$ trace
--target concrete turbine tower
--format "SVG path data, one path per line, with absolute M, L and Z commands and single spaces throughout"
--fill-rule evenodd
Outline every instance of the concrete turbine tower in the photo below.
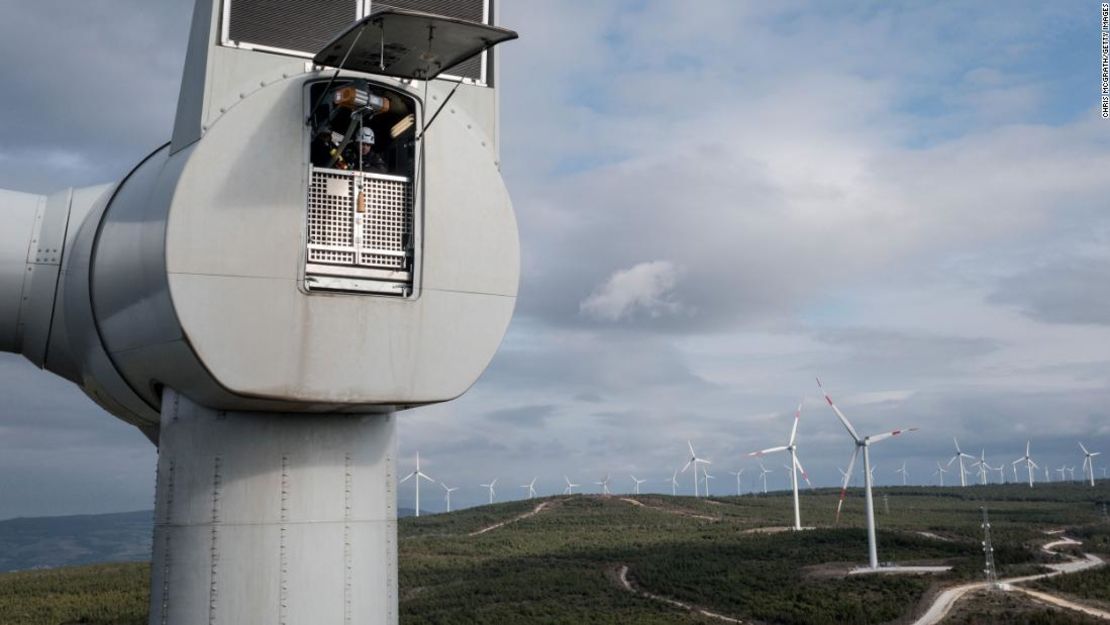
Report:
M 405 6 L 452 13 L 447 16 L 391 8 L 371 13 L 363 0 L 196 0 L 176 118 L 169 141 L 155 149 L 118 183 L 39 196 L 0 191 L 0 347 L 75 383 L 102 408 L 138 428 L 158 447 L 150 622 L 165 625 L 208 623 L 397 623 L 396 411 L 457 398 L 474 383 L 492 358 L 510 321 L 519 285 L 519 246 L 514 213 L 499 170 L 499 132 L 494 45 L 517 35 L 495 25 L 499 3 L 411 0 Z

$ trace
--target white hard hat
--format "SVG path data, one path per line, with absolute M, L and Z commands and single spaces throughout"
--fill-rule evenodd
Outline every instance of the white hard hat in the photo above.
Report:
M 359 142 L 368 144 L 373 145 L 375 142 L 375 137 L 374 133 L 372 129 L 364 126 L 361 129 L 359 136 Z

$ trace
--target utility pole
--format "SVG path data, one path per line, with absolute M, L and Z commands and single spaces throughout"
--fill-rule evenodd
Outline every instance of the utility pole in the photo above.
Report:
M 883 493 L 884 513 L 889 516 L 890 513 L 889 506 L 889 502 L 888 493 Z
M 985 556 L 985 567 L 984 571 L 989 585 L 989 589 L 993 590 L 999 588 L 996 572 L 990 530 L 990 524 L 986 507 L 982 507 L 982 527 L 984 531 L 984 538 L 982 543 Z

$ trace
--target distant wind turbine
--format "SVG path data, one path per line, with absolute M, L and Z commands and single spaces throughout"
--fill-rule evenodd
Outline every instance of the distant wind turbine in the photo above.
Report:
M 572 483 L 566 475 L 563 476 L 567 485 L 563 492 L 564 495 L 573 495 L 573 488 L 581 486 L 578 484 Z
M 1028 472 L 1028 483 L 1030 488 L 1032 488 L 1034 480 L 1033 473 L 1033 469 L 1038 468 L 1038 466 L 1032 459 L 1030 455 L 1030 441 L 1027 441 L 1027 446 L 1025 454 L 1022 458 L 1016 460 L 1011 464 L 1014 466 L 1024 462 Z
M 981 451 L 981 455 L 972 466 L 974 468 L 978 468 L 980 484 L 985 486 L 988 482 L 988 473 L 989 467 L 985 460 L 985 449 Z
M 974 457 L 969 454 L 964 453 L 960 448 L 957 439 L 953 437 L 953 441 L 955 445 L 956 453 L 948 462 L 947 466 L 950 467 L 955 461 L 959 460 L 959 473 L 961 482 L 961 486 L 966 487 L 966 473 L 963 460 L 966 458 L 974 460 Z
M 440 483 L 445 492 L 446 508 L 446 512 L 451 512 L 451 493 L 459 489 L 458 487 L 448 487 L 445 483 L 441 482 Z
M 634 475 L 630 475 L 631 479 L 635 482 L 635 487 L 634 494 L 639 495 L 640 493 L 640 485 L 648 480 L 644 479 L 637 479 Z
M 1082 443 L 1078 443 L 1085 456 L 1083 466 L 1085 474 L 1089 477 L 1091 487 L 1095 486 L 1094 475 L 1093 458 L 1101 454 L 1101 452 L 1090 452 Z
M 420 517 L 420 479 L 424 479 L 430 482 L 435 482 L 432 478 L 420 471 L 420 458 L 418 450 L 416 453 L 416 469 L 411 473 L 400 480 L 399 484 L 404 482 L 411 478 L 415 478 L 415 516 Z
M 947 471 L 946 470 L 943 465 L 939 461 L 936 463 L 937 471 L 933 474 L 939 477 L 939 486 L 944 487 L 944 478 L 943 474 Z
M 669 479 L 672 489 L 672 496 L 677 496 L 677 488 L 678 484 L 677 480 L 677 476 L 679 472 L 678 469 L 674 469 L 673 476 Z
M 1061 465 L 1056 471 L 1060 474 L 1060 481 L 1062 482 L 1066 480 L 1065 476 L 1067 469 L 1065 466 Z
M 903 486 L 906 486 L 907 484 L 908 473 L 906 467 L 906 462 L 904 461 L 901 467 L 895 470 L 895 472 L 901 474 Z
M 767 494 L 768 490 L 767 485 L 767 475 L 772 472 L 765 467 L 761 462 L 759 465 L 761 470 L 759 478 L 762 478 L 763 484 L 763 493 Z
M 787 445 L 770 448 L 750 453 L 749 456 L 761 457 L 767 454 L 785 451 L 790 454 L 790 464 L 784 465 L 793 493 L 794 517 L 794 530 L 801 530 L 800 507 L 798 481 L 798 471 L 809 484 L 808 477 L 797 456 L 797 433 L 800 420 L 800 411 L 804 402 L 799 402 L 794 417 Z
M 534 488 L 535 483 L 538 478 L 534 476 L 530 483 L 522 485 L 519 487 L 528 490 L 528 499 L 534 498 L 536 496 L 536 492 Z
M 918 428 L 901 429 L 868 436 L 862 438 L 824 390 L 818 378 L 817 382 L 823 393 L 827 402 L 852 438 L 855 445 L 854 451 L 848 466 L 847 474 L 851 474 L 857 458 L 862 450 L 864 465 L 865 487 L 865 504 L 867 520 L 867 525 L 869 560 L 869 568 L 874 569 L 878 568 L 877 543 L 875 528 L 874 505 L 872 491 L 872 483 L 870 453 L 870 446 L 885 439 L 900 435 L 905 432 L 914 431 Z M 848 486 L 846 480 L 842 489 L 837 511 L 837 519 Z
M 736 477 L 736 494 L 738 497 L 741 493 L 741 489 L 740 480 L 743 474 L 745 469 L 741 468 L 738 472 L 728 472 Z
M 710 497 L 709 480 L 715 479 L 715 476 L 709 474 L 703 465 L 702 469 L 704 485 L 705 487 L 704 491 L 706 497 Z
M 681 472 L 685 473 L 685 472 L 692 464 L 694 467 L 693 477 L 694 485 L 694 495 L 696 498 L 699 494 L 698 487 L 699 478 L 697 468 L 699 463 L 706 464 L 712 464 L 709 460 L 702 459 L 697 456 L 692 446 L 692 442 L 688 440 L 688 446 L 690 453 L 690 459 L 683 468 Z
M 497 477 L 490 482 L 485 484 L 481 484 L 480 487 L 488 488 L 489 500 L 489 504 L 494 503 L 495 489 L 495 485 L 498 480 Z
M 602 487 L 602 494 L 606 495 L 610 494 L 609 486 L 610 480 L 610 475 L 607 473 L 602 481 L 595 482 L 595 484 Z

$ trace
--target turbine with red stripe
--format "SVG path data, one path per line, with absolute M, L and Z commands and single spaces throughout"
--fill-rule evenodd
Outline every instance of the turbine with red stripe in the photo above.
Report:
M 900 429 L 864 437 L 860 436 L 848 420 L 825 391 L 818 377 L 817 382 L 827 402 L 853 439 L 855 446 L 845 477 L 837 507 L 837 521 L 838 521 L 848 485 L 852 475 L 856 461 L 862 449 L 864 464 L 865 507 L 866 511 L 869 555 L 869 567 L 873 569 L 878 568 L 877 547 L 874 510 L 872 491 L 872 480 L 869 448 L 872 444 L 908 432 L 917 430 L 917 428 Z
M 785 468 L 791 473 L 791 484 L 793 492 L 794 514 L 794 530 L 801 530 L 800 510 L 798 486 L 798 473 L 800 472 L 805 481 L 811 486 L 809 479 L 797 456 L 796 436 L 800 419 L 800 411 L 804 402 L 800 402 L 796 410 L 788 444 L 784 446 L 774 447 L 750 453 L 749 456 L 761 457 L 766 454 L 787 451 L 791 457 L 791 465 Z

